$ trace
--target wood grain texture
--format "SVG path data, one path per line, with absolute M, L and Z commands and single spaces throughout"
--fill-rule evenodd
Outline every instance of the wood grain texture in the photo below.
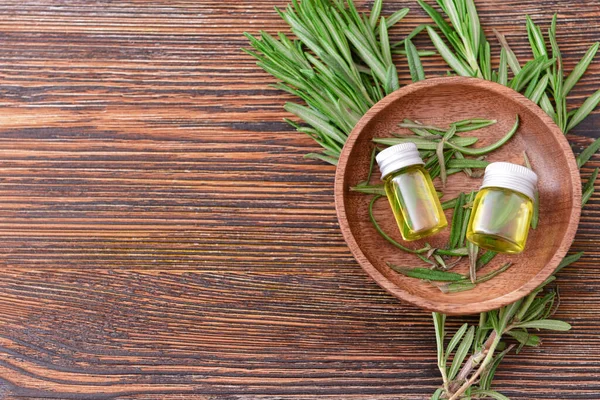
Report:
M 287 30 L 272 6 L 287 4 L 282 0 L 207 1 L 3 0 L 0 9 L 0 398 L 238 399 L 425 399 L 439 383 L 430 316 L 388 295 L 363 272 L 347 248 L 338 227 L 333 200 L 334 167 L 301 158 L 317 146 L 284 124 L 283 103 L 293 98 L 267 86 L 275 81 L 238 49 L 246 44 L 241 31 Z M 600 234 L 600 196 L 596 193 L 583 213 L 573 250 L 588 252 L 580 262 L 560 273 L 561 306 L 557 316 L 575 325 L 570 333 L 543 334 L 544 346 L 507 357 L 497 374 L 497 387 L 513 399 L 600 399 L 597 372 L 600 367 L 600 269 L 598 265 Z M 560 11 L 559 40 L 569 70 L 600 35 L 600 7 L 597 0 L 497 1 L 476 1 L 488 35 L 494 27 L 504 32 L 519 57 L 526 60 L 525 13 L 547 25 L 553 12 Z M 413 1 L 387 0 L 384 15 L 409 5 L 413 10 L 392 36 L 398 39 L 426 18 Z M 576 152 L 598 135 L 598 111 L 568 137 Z M 595 62 L 573 94 L 574 106 L 600 86 L 600 63 Z M 446 69 L 438 57 L 424 60 L 428 77 L 443 74 Z M 398 58 L 402 83 L 410 82 L 405 59 Z M 600 164 L 599 155 L 581 171 L 584 179 Z M 421 49 L 431 48 L 425 36 L 414 41 Z M 450 323 L 457 328 L 464 320 L 457 318 Z
M 577 229 L 581 210 L 581 179 L 575 158 L 561 130 L 543 110 L 525 97 L 506 86 L 480 79 L 460 77 L 443 77 L 428 79 L 399 89 L 372 107 L 358 123 L 348 138 L 337 164 L 335 187 L 335 204 L 341 231 L 357 261 L 372 278 L 393 295 L 423 309 L 451 315 L 472 315 L 497 309 L 508 305 L 531 293 L 553 274 L 571 246 Z M 373 138 L 389 138 L 396 134 L 411 135 L 410 130 L 397 127 L 406 119 L 445 128 L 454 122 L 471 118 L 493 119 L 499 122 L 474 133 L 479 140 L 474 147 L 485 146 L 495 143 L 512 129 L 517 115 L 519 119 L 518 131 L 504 146 L 488 155 L 486 159 L 491 162 L 502 161 L 523 164 L 523 152 L 527 152 L 539 178 L 538 186 L 541 221 L 538 227 L 530 233 L 525 251 L 518 255 L 501 255 L 480 271 L 481 276 L 491 272 L 508 262 L 515 264 L 510 270 L 470 290 L 457 293 L 443 293 L 429 282 L 404 276 L 387 265 L 430 267 L 415 255 L 400 251 L 381 236 L 373 226 L 368 206 L 374 197 L 351 191 L 351 187 L 368 179 L 371 156 L 375 146 Z M 388 203 L 385 199 L 374 204 L 374 216 L 384 230 L 397 241 L 414 250 L 424 248 L 428 242 L 434 248 L 446 248 L 450 235 L 449 228 L 427 238 L 408 243 L 403 241 Z M 445 189 L 438 177 L 433 182 L 444 194 L 443 200 L 455 198 L 460 194 L 478 190 L 483 180 L 470 178 L 462 173 L 449 176 Z M 469 275 L 469 262 L 466 256 L 452 271 Z M 370 184 L 382 183 L 377 177 L 373 177 Z M 451 222 L 452 210 L 448 210 L 445 215 Z

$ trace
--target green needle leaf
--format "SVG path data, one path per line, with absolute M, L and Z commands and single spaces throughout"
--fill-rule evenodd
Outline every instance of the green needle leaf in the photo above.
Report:
M 530 100 L 537 104 L 539 103 L 542 97 L 545 92 L 548 85 L 549 79 L 549 75 L 544 75 L 538 82 L 530 96 L 529 95 Z
M 449 248 L 452 249 L 456 248 L 459 243 L 460 239 L 460 235 L 463 222 L 464 210 L 465 194 L 461 192 L 455 205 L 454 212 L 452 218 L 450 235 L 449 244 Z
M 542 33 L 540 29 L 532 20 L 528 14 L 526 17 L 527 22 L 526 24 L 528 35 L 529 41 L 535 58 L 543 56 L 547 57 L 547 51 L 545 41 Z
M 453 70 L 458 74 L 462 76 L 472 76 L 474 75 L 470 68 L 454 55 L 451 51 L 446 45 L 434 29 L 428 26 L 427 29 L 430 37 L 434 45 L 439 53 Z
M 409 39 L 405 41 L 405 47 L 408 63 L 410 73 L 413 83 L 425 79 L 425 74 L 416 48 Z
M 451 142 L 448 142 L 448 145 L 453 148 L 466 155 L 470 155 L 477 156 L 486 154 L 497 149 L 503 145 L 511 139 L 518 129 L 519 125 L 519 117 L 517 114 L 515 123 L 509 132 L 502 138 L 497 142 L 493 144 L 483 147 L 474 149 L 461 146 Z
M 438 388 L 434 393 L 432 396 L 430 400 L 440 400 L 443 393 L 443 389 L 442 388 Z
M 600 138 L 598 138 L 583 151 L 576 159 L 578 167 L 580 168 L 587 163 L 592 156 L 600 149 Z
M 369 22 L 372 29 L 375 29 L 377 25 L 380 15 L 382 9 L 383 1 L 384 0 L 375 0 L 375 2 L 374 2 L 370 13 Z
M 449 282 L 464 280 L 465 276 L 461 274 L 450 272 L 436 270 L 432 270 L 427 268 L 422 268 L 418 267 L 414 268 L 410 268 L 398 266 L 390 263 L 387 263 L 388 266 L 395 271 L 400 273 L 403 275 L 413 278 L 432 281 Z
M 376 143 L 391 146 L 397 144 L 411 142 L 415 144 L 419 150 L 431 150 L 435 151 L 437 147 L 437 143 L 434 141 L 417 137 L 412 138 L 375 138 L 372 140 Z M 477 142 L 478 139 L 475 137 L 455 137 L 446 143 L 449 146 L 453 145 L 462 148 L 465 146 L 469 146 Z
M 398 47 L 403 46 L 406 40 L 411 40 L 418 34 L 425 29 L 427 25 L 426 24 L 423 24 L 419 25 L 410 32 L 406 37 L 406 38 L 392 45 L 391 47 L 394 48 Z
M 468 168 L 483 169 L 487 167 L 490 163 L 490 162 L 482 160 L 466 159 L 453 159 L 448 162 L 448 168 L 452 168 L 452 169 L 456 168 L 461 169 Z
M 506 49 L 502 46 L 500 56 L 500 60 L 498 72 L 498 83 L 503 84 L 501 85 L 507 86 L 508 82 L 508 67 L 507 54 Z
M 535 347 L 540 345 L 541 341 L 539 336 L 531 334 L 525 331 L 518 331 L 512 330 L 507 333 L 515 339 L 520 343 L 526 346 L 530 346 Z
M 367 194 L 373 194 L 382 196 L 386 196 L 386 193 L 383 185 L 356 185 L 358 186 L 351 187 L 350 190 L 353 191 L 362 193 Z
M 583 196 L 582 197 L 582 206 L 586 204 L 589 200 L 593 194 L 595 190 L 595 183 L 597 179 L 600 168 L 596 168 L 582 189 Z
M 447 360 L 449 356 L 455 348 L 459 343 L 463 337 L 468 328 L 469 323 L 465 323 L 459 328 L 453 337 L 450 341 L 447 347 L 446 354 L 446 360 Z
M 567 331 L 571 329 L 571 325 L 563 321 L 558 320 L 546 319 L 541 320 L 525 322 L 516 325 L 516 327 L 521 328 L 543 329 L 557 331 Z
M 385 19 L 383 16 L 381 19 L 382 23 L 380 25 L 380 31 L 381 52 L 384 58 L 384 62 L 388 65 L 393 64 L 392 57 L 388 35 L 388 29 L 385 23 Z
M 521 70 L 520 64 L 516 56 L 508 44 L 504 35 L 500 34 L 499 32 L 494 29 L 493 31 L 501 45 L 505 50 L 508 64 L 512 71 L 514 75 L 517 75 Z
M 476 7 L 473 0 L 465 0 L 466 5 L 466 9 L 469 20 L 469 28 L 472 47 L 474 49 L 478 49 L 480 45 L 480 40 L 481 32 L 480 23 Z
M 596 42 L 595 44 L 591 46 L 583 57 L 576 66 L 571 73 L 564 82 L 562 93 L 562 96 L 566 97 L 574 86 L 578 82 L 585 72 L 589 66 L 596 54 L 600 45 L 600 42 Z
M 574 263 L 580 259 L 584 254 L 584 252 L 579 252 L 567 256 L 563 259 L 557 268 L 555 272 L 555 274 L 562 270 L 564 268 Z
M 482 268 L 494 259 L 494 258 L 497 254 L 496 252 L 489 250 L 480 256 L 477 262 L 477 270 L 478 270 Z
M 395 12 L 390 16 L 387 18 L 386 23 L 387 27 L 390 28 L 400 21 L 401 20 L 409 13 L 410 9 L 409 8 L 405 8 Z
M 498 392 L 490 390 L 474 390 L 471 395 L 477 395 L 477 398 L 483 398 L 488 397 L 497 400 L 510 400 L 509 398 L 505 396 Z
M 447 377 L 451 380 L 455 378 L 468 352 L 471 347 L 474 337 L 475 327 L 471 326 L 466 334 L 463 339 L 457 350 L 452 363 Z
M 565 131 L 568 132 L 576 126 L 586 118 L 596 107 L 600 102 L 600 89 L 594 93 L 594 94 L 587 98 L 583 104 L 576 112 L 570 120 Z

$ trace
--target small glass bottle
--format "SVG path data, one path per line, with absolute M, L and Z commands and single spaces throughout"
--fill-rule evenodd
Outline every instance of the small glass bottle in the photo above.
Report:
M 447 226 L 447 222 L 429 173 L 423 167 L 423 163 L 415 143 L 405 143 L 392 146 L 380 152 L 376 159 L 381 171 L 387 197 L 404 240 L 410 241 L 420 239 L 433 234 Z
M 467 231 L 467 239 L 480 247 L 502 253 L 519 253 L 524 250 L 533 213 L 533 205 L 538 177 L 534 172 L 523 166 L 505 162 L 495 162 L 487 166 L 481 188 L 474 201 Z

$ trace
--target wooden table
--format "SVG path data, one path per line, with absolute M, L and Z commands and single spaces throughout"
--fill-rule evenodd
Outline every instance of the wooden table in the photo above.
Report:
M 227 1 L 139 0 L 129 1 L 3 0 L 0 6 L 0 335 L 0 398 L 271 399 L 426 399 L 440 382 L 435 364 L 435 345 L 430 315 L 394 299 L 369 279 L 351 256 L 340 234 L 333 204 L 334 167 L 301 158 L 317 146 L 284 123 L 283 103 L 295 99 L 267 86 L 275 81 L 238 49 L 247 44 L 241 32 L 288 30 L 272 8 L 287 1 Z M 595 263 L 600 254 L 600 195 L 595 195 L 585 211 L 573 250 L 586 250 L 585 258 L 559 275 L 561 303 L 557 316 L 575 325 L 571 333 L 543 333 L 543 347 L 509 355 L 497 373 L 497 388 L 513 399 L 600 399 L 600 267 Z M 560 10 L 559 37 L 568 70 L 594 41 L 600 40 L 600 7 L 597 0 L 506 1 L 481 0 L 477 2 L 487 33 L 494 27 L 505 33 L 519 56 L 527 60 L 524 14 L 547 26 L 554 11 Z M 407 5 L 414 9 L 394 33 L 398 38 L 426 19 L 414 1 L 386 1 L 385 15 Z M 569 136 L 576 152 L 598 135 L 600 113 L 596 113 Z M 597 59 L 573 96 L 575 105 L 600 86 L 600 64 Z M 424 61 L 429 76 L 441 75 L 446 69 L 438 57 Z M 408 83 L 406 60 L 398 58 L 402 83 Z M 600 162 L 598 156 L 581 171 L 585 179 Z M 431 48 L 423 35 L 415 41 L 420 48 Z M 451 326 L 457 327 L 464 319 L 454 318 Z

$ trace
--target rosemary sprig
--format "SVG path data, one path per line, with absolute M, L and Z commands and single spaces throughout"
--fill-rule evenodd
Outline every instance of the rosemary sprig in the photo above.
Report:
M 314 139 L 322 148 L 322 152 L 306 155 L 332 164 L 336 163 L 347 136 L 360 117 L 376 102 L 399 86 L 391 53 L 407 54 L 413 79 L 423 79 L 425 74 L 418 57 L 429 52 L 417 51 L 407 43 L 425 28 L 420 24 L 403 40 L 393 45 L 389 44 L 388 30 L 408 13 L 407 9 L 400 10 L 386 18 L 381 18 L 382 0 L 376 0 L 368 16 L 359 13 L 352 1 L 293 0 L 285 11 L 278 11 L 298 39 L 292 40 L 282 33 L 277 38 L 261 31 L 258 38 L 247 35 L 253 50 L 246 51 L 258 60 L 258 65 L 279 80 L 275 87 L 299 97 L 306 105 L 290 103 L 285 107 L 307 124 L 303 125 L 287 121 L 299 131 Z M 436 0 L 442 11 L 449 17 L 449 24 L 438 11 L 423 0 L 417 1 L 440 29 L 442 36 L 429 26 L 427 30 L 438 51 L 458 75 L 477 76 L 519 89 L 551 116 L 566 133 L 583 121 L 600 102 L 600 90 L 589 97 L 579 109 L 567 111 L 566 97 L 588 67 L 599 46 L 593 45 L 573 71 L 565 78 L 556 36 L 556 15 L 548 32 L 549 48 L 541 31 L 529 17 L 527 29 L 534 59 L 527 69 L 522 67 L 503 35 L 495 33 L 502 47 L 498 70 L 492 70 L 490 46 L 481 28 L 473 0 Z M 528 329 L 544 329 L 567 330 L 570 325 L 549 319 L 554 307 L 556 294 L 543 288 L 552 281 L 553 277 L 526 298 L 502 309 L 480 314 L 479 323 L 470 328 L 465 323 L 446 350 L 444 344 L 446 316 L 433 314 L 438 350 L 438 365 L 444 383 L 431 398 L 459 399 L 463 397 L 507 399 L 503 395 L 490 389 L 495 370 L 512 345 L 497 354 L 503 335 L 512 337 L 523 346 L 539 346 L 540 338 L 529 333 Z M 449 379 L 447 364 L 451 354 L 473 327 L 472 343 L 455 378 Z M 451 255 L 466 256 L 468 248 L 436 249 L 427 246 L 414 252 L 429 259 Z M 447 175 L 478 167 L 474 164 L 451 164 L 465 161 L 460 156 L 445 163 Z M 429 130 L 420 123 L 410 129 L 417 136 L 424 138 L 432 135 L 443 136 L 448 130 Z M 596 168 L 584 188 L 583 205 L 591 198 L 598 173 Z M 487 251 L 477 258 L 476 270 L 490 263 L 496 253 Z M 595 152 L 599 144 L 595 143 L 578 158 L 580 168 Z M 582 253 L 566 256 L 557 271 L 578 260 Z M 381 195 L 380 187 L 367 182 L 358 187 Z M 433 157 L 438 145 L 434 142 L 422 150 L 429 153 L 426 158 Z M 466 148 L 474 143 L 458 143 L 456 134 L 444 146 L 452 143 Z M 444 209 L 455 208 L 457 199 L 442 202 Z M 509 81 L 509 69 L 514 76 Z
M 568 330 L 571 326 L 561 321 L 549 320 L 556 295 L 553 291 L 544 295 L 541 287 L 526 298 L 499 310 L 481 314 L 473 354 L 464 364 L 455 381 L 448 381 L 447 370 L 442 373 L 443 387 L 437 390 L 432 398 L 446 398 L 453 400 L 478 394 L 503 399 L 507 397 L 489 390 L 496 367 L 507 352 L 493 355 L 503 335 L 509 335 L 518 341 L 522 347 L 540 345 L 539 337 L 530 334 L 527 330 L 532 328 L 558 330 Z M 550 54 L 541 30 L 531 18 L 527 17 L 527 30 L 534 60 L 526 63 L 523 69 L 502 34 L 496 33 L 502 46 L 498 73 L 492 74 L 496 81 L 520 91 L 543 108 L 555 121 L 565 133 L 582 121 L 600 102 L 600 90 L 589 97 L 580 109 L 567 112 L 566 98 L 572 88 L 584 73 L 598 49 L 598 44 L 594 44 L 567 78 L 563 76 L 562 59 L 556 39 L 556 14 L 548 33 L 550 44 Z M 456 51 L 447 53 L 448 48 L 433 30 L 428 30 L 433 43 L 450 67 L 460 75 L 474 76 L 477 69 L 470 65 L 472 70 L 464 69 L 467 58 L 465 50 L 456 48 L 456 37 L 465 38 L 465 33 L 470 24 L 480 24 L 460 7 L 455 7 L 457 16 L 448 3 L 456 5 L 465 4 L 460 0 L 442 0 L 438 2 L 451 21 L 450 25 L 430 6 L 419 0 L 420 4 L 428 13 Z M 577 160 L 580 169 L 600 147 L 599 139 L 580 154 Z M 584 187 L 583 204 L 587 203 L 593 192 L 598 170 L 595 170 Z M 476 267 L 489 261 L 495 254 L 486 251 L 477 262 Z M 557 271 L 580 258 L 579 254 L 564 259 Z M 508 68 L 515 74 L 512 80 L 508 80 Z M 460 290 L 461 282 L 445 284 L 447 288 L 454 284 Z M 481 62 L 479 70 L 489 66 Z M 532 225 L 537 225 L 537 213 Z M 543 287 L 552 281 L 553 277 L 545 282 Z M 462 40 L 463 45 L 469 46 L 468 41 Z M 435 333 L 445 332 L 442 328 Z M 434 321 L 440 318 L 434 315 Z
M 300 126 L 288 120 L 297 130 L 313 138 L 323 149 L 323 153 L 313 153 L 306 155 L 335 165 L 348 134 L 362 115 L 386 94 L 399 88 L 398 75 L 392 57 L 388 34 L 388 29 L 395 25 L 408 13 L 408 9 L 400 10 L 387 18 L 380 18 L 382 0 L 376 1 L 369 17 L 361 16 L 351 0 L 345 6 L 341 1 L 305 0 L 301 2 L 294 0 L 284 11 L 277 10 L 282 18 L 289 24 L 291 31 L 298 39 L 292 40 L 280 33 L 277 38 L 263 31 L 258 38 L 245 33 L 254 51 L 244 50 L 256 58 L 259 66 L 279 80 L 275 87 L 299 97 L 307 104 L 286 103 L 285 109 L 302 120 L 309 126 Z

